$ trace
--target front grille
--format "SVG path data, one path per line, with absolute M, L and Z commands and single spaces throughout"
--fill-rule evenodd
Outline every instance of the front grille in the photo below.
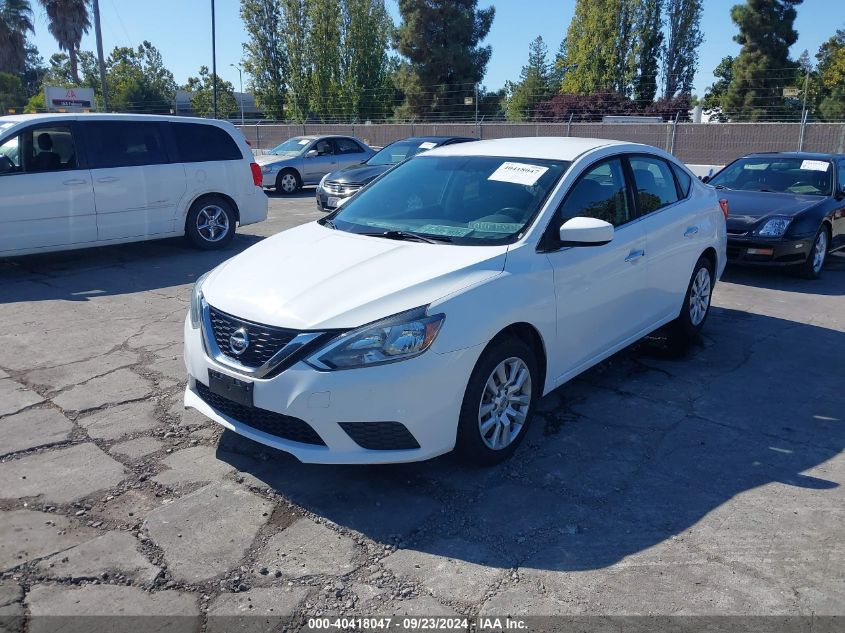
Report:
M 311 426 L 303 420 L 293 417 L 255 407 L 251 407 L 240 404 L 214 393 L 203 383 L 196 381 L 196 388 L 199 395 L 207 404 L 217 411 L 252 428 L 275 436 L 283 439 L 306 444 L 325 446 L 325 443 Z
M 227 357 L 237 361 L 245 366 L 253 369 L 261 366 L 298 335 L 297 331 L 254 323 L 240 319 L 209 306 L 209 313 L 212 329 L 212 333 L 219 349 Z M 240 328 L 245 330 L 249 338 L 249 344 L 246 350 L 240 355 L 234 354 L 231 349 L 229 340 L 232 334 Z
M 363 185 L 359 184 L 340 183 L 340 182 L 328 181 L 324 183 L 323 188 L 325 192 L 332 195 L 349 196 L 361 189 Z
M 414 437 L 404 425 L 398 422 L 386 422 L 343 422 L 339 423 L 346 433 L 361 447 L 370 450 L 407 450 L 421 448 Z

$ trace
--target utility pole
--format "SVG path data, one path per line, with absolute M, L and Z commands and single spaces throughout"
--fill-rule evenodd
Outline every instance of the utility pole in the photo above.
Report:
M 799 146 L 798 151 L 803 151 L 806 124 L 808 115 L 807 108 L 808 86 L 810 71 L 809 64 L 806 71 L 802 107 L 801 122 L 799 142 Z
M 95 32 L 99 72 L 101 84 L 103 106 L 103 110 L 108 113 L 108 92 L 106 83 L 104 57 L 101 30 L 101 26 L 99 6 L 99 0 L 93 0 L 92 4 L 95 24 Z
M 211 0 L 212 41 L 212 89 L 213 111 L 213 117 L 217 118 L 218 109 L 217 104 L 217 84 L 216 61 L 216 41 L 215 18 L 215 0 Z
M 236 68 L 239 73 L 240 95 L 240 106 L 241 122 L 241 126 L 244 126 L 244 95 L 243 91 L 242 70 L 240 66 L 235 64 L 230 64 L 230 66 Z

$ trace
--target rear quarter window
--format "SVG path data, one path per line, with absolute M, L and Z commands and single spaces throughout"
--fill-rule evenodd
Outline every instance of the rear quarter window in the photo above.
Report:
M 688 196 L 690 192 L 692 184 L 692 177 L 683 169 L 674 163 L 670 163 L 678 182 L 681 192 L 682 197 Z
M 213 125 L 189 123 L 172 123 L 171 127 L 181 162 L 195 162 L 241 160 L 243 156 L 241 151 L 234 139 L 223 129 Z

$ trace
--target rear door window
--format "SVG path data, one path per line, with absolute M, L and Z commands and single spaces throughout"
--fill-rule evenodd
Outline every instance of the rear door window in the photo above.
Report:
M 160 124 L 156 122 L 138 121 L 99 121 L 83 123 L 88 144 L 88 152 L 93 169 L 161 164 L 169 162 L 164 146 Z
M 195 162 L 216 161 L 239 160 L 243 158 L 242 153 L 235 141 L 225 130 L 213 125 L 190 123 L 171 123 L 171 128 L 180 157 L 181 162 Z
M 636 193 L 639 204 L 640 214 L 650 213 L 678 201 L 679 197 L 672 171 L 667 162 L 655 157 L 631 156 L 629 160 L 635 183 Z
M 354 141 L 350 139 L 340 137 L 342 138 L 336 138 L 335 141 L 339 154 L 351 154 L 363 152 L 362 148 Z

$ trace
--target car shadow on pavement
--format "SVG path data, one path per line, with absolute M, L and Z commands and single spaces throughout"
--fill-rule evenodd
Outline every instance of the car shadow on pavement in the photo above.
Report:
M 607 567 L 629 557 L 660 557 L 679 534 L 692 534 L 714 552 L 759 541 L 759 527 L 793 523 L 820 506 L 835 506 L 841 497 L 839 476 L 824 464 L 845 449 L 845 395 L 840 364 L 832 350 L 845 349 L 845 332 L 733 310 L 714 308 L 701 342 L 686 350 L 668 349 L 658 335 L 628 348 L 545 397 L 538 405 L 538 416 L 515 457 L 497 467 L 482 469 L 466 467 L 450 454 L 424 463 L 361 467 L 308 465 L 227 431 L 221 439 L 218 457 L 246 469 L 259 487 L 269 487 L 316 516 L 402 549 L 500 568 L 519 566 L 550 570 L 583 570 Z M 236 460 L 238 454 L 254 459 Z
M 220 263 L 262 240 L 260 236 L 236 233 L 231 242 L 221 250 L 205 251 L 194 248 L 182 238 L 174 238 L 45 254 L 0 259 L 0 304 L 7 303 L 50 300 L 85 301 L 93 297 L 124 294 L 167 288 L 192 283 L 200 276 Z
M 301 189 L 293 193 L 288 194 L 275 192 L 275 189 L 265 190 L 265 194 L 272 199 L 288 199 L 292 200 L 301 199 L 315 199 L 316 193 L 316 188 L 313 186 L 306 186 Z
M 829 255 L 823 271 L 819 279 L 813 280 L 806 279 L 788 270 L 777 268 L 760 268 L 729 265 L 723 274 L 722 281 L 758 288 L 817 295 L 830 296 L 845 296 L 845 252 L 837 252 Z

